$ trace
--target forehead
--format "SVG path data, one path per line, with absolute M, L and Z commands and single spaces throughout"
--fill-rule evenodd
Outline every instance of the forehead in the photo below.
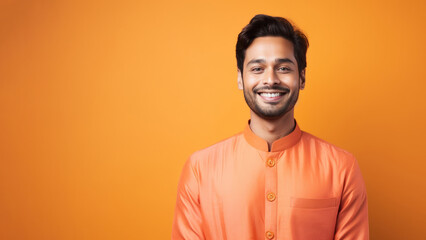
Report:
M 246 63 L 251 60 L 256 59 L 264 59 L 267 61 L 273 61 L 277 58 L 288 58 L 295 61 L 294 52 L 294 47 L 292 42 L 282 37 L 272 36 L 268 36 L 266 37 L 259 37 L 254 40 L 250 46 L 246 49 L 245 58 L 244 62 Z

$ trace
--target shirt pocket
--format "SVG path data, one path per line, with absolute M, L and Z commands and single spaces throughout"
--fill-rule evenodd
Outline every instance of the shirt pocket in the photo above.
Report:
M 334 233 L 338 211 L 339 201 L 338 203 L 338 198 L 328 198 L 314 199 L 290 197 L 290 208 L 289 228 L 291 232 L 292 239 L 303 240 L 332 240 L 334 237 Z
M 338 199 L 336 198 L 315 199 L 301 198 L 297 198 L 291 197 L 290 200 L 290 207 L 295 208 L 304 208 L 313 209 L 324 208 L 337 207 L 338 205 Z

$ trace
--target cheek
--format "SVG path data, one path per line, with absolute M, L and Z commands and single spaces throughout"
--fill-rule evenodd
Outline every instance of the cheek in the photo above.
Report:
M 258 78 L 253 77 L 249 76 L 251 77 L 246 77 L 244 80 L 244 84 L 245 88 L 252 89 L 257 86 L 259 82 Z
M 280 76 L 280 81 L 284 84 L 291 88 L 297 88 L 299 85 L 299 79 L 298 74 L 287 74 L 289 75 L 285 75 L 281 77 Z
M 253 90 L 253 87 L 254 89 L 257 85 L 257 82 L 252 80 L 246 79 L 244 79 L 244 89 L 249 90 Z

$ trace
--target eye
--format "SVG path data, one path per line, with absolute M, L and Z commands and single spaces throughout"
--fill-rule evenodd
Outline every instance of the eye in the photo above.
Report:
M 284 67 L 279 67 L 277 70 L 281 72 L 287 72 L 292 70 L 288 67 L 286 67 L 282 66 Z
M 260 73 L 264 70 L 260 67 L 254 67 L 250 69 L 252 70 L 251 71 L 255 73 Z

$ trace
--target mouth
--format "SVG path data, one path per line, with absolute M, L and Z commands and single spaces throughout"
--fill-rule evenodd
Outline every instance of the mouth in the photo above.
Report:
M 277 102 L 282 99 L 285 94 L 287 94 L 287 92 L 277 91 L 267 91 L 269 92 L 263 91 L 259 91 L 257 94 L 266 102 Z

